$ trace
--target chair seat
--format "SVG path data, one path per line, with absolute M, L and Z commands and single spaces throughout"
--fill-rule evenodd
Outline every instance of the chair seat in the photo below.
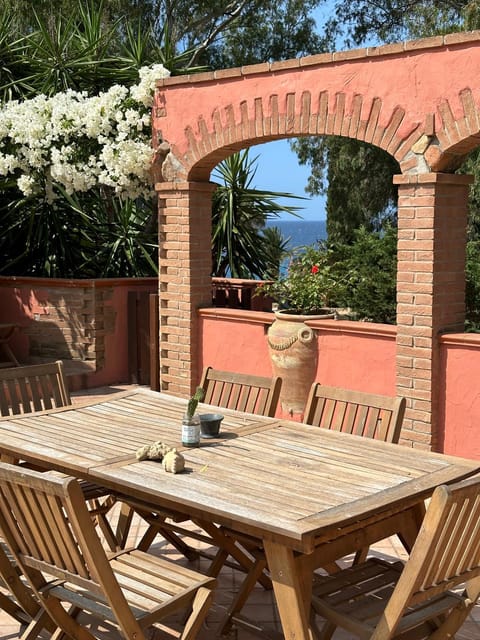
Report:
M 320 616 L 366 640 L 371 637 L 390 599 L 405 565 L 401 562 L 390 563 L 378 558 L 370 558 L 364 563 L 355 565 L 336 574 L 323 576 L 315 575 L 312 599 L 313 610 Z M 417 603 L 411 603 L 400 621 L 393 637 L 410 631 L 409 640 L 425 637 L 434 630 L 428 621 L 448 613 L 454 608 L 463 605 L 463 598 L 450 591 L 445 591 L 438 595 Z M 331 637 L 331 630 L 328 625 L 317 633 L 320 640 Z
M 214 584 L 215 580 L 195 571 L 163 558 L 132 549 L 113 554 L 109 562 L 127 602 L 141 627 L 146 628 L 152 626 L 152 618 L 158 618 L 157 612 L 163 608 L 171 606 L 172 597 L 176 599 L 177 610 L 182 600 L 188 605 L 196 591 L 204 584 L 206 596 L 211 594 L 211 588 Z M 94 594 L 92 590 L 86 593 L 82 587 L 68 582 L 46 586 L 42 591 L 44 595 L 48 593 L 63 601 L 77 605 L 95 617 L 116 624 L 116 618 L 106 599 L 100 594 Z

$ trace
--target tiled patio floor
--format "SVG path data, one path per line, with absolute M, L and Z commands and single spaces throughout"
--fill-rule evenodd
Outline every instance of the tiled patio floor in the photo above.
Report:
M 234 595 L 243 574 L 230 567 L 224 567 L 220 575 L 213 605 L 197 640 L 212 640 L 215 636 L 218 625 Z M 281 629 L 274 601 L 273 592 L 257 586 L 241 614 L 257 622 L 260 626 L 275 631 L 272 636 L 278 638 Z M 480 640 L 480 605 L 477 605 L 473 613 L 456 636 L 456 640 Z M 19 638 L 21 634 L 20 625 L 0 610 L 0 640 L 13 640 Z M 388 558 L 405 557 L 403 549 L 397 539 L 391 538 L 374 547 L 374 552 Z M 173 560 L 188 563 L 171 545 L 158 538 L 151 548 L 152 552 L 166 555 Z M 259 636 L 244 629 L 232 629 L 227 640 L 253 640 Z M 129 543 L 134 543 L 141 535 L 145 525 L 136 517 L 131 530 Z M 95 633 L 103 640 L 117 640 L 120 636 L 110 629 L 98 629 Z M 208 567 L 209 561 L 204 557 L 187 564 L 201 571 Z M 334 636 L 334 640 L 351 640 L 351 634 L 338 630 Z M 150 636 L 151 640 L 162 640 L 168 636 L 160 632 L 153 632 Z M 102 395 L 109 390 L 101 389 L 87 395 Z M 83 394 L 76 394 L 75 401 L 82 399 Z M 265 633 L 260 637 L 270 638 L 270 634 Z M 198 546 L 206 544 L 197 542 Z M 114 390 L 120 390 L 119 386 Z

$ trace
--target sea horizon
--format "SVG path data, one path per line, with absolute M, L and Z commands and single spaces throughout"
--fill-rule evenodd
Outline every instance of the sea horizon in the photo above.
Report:
M 308 246 L 316 244 L 320 241 L 327 239 L 326 220 L 315 220 L 293 219 L 286 220 L 272 219 L 267 222 L 267 227 L 277 227 L 285 240 L 288 240 L 287 247 L 290 250 L 300 247 Z

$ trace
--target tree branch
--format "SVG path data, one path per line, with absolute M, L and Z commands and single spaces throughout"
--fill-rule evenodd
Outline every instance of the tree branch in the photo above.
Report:
M 244 0 L 238 3 L 232 2 L 229 3 L 222 12 L 224 19 L 217 24 L 215 22 L 210 32 L 200 45 L 195 50 L 188 64 L 188 67 L 194 66 L 200 55 L 204 51 L 209 47 L 218 35 L 221 32 L 238 17 L 251 1 L 252 0 Z M 251 4 L 255 7 L 256 1 Z

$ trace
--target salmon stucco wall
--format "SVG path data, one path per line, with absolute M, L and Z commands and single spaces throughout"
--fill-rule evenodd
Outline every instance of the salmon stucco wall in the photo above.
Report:
M 480 459 L 480 334 L 449 334 L 441 337 L 441 358 L 442 362 L 441 391 L 442 402 L 439 408 L 440 422 L 443 428 L 439 439 L 443 444 L 441 449 L 443 453 L 469 458 Z
M 272 320 L 273 314 L 263 312 L 248 312 L 230 309 L 200 309 L 199 313 L 200 317 L 200 356 L 199 371 L 208 366 L 212 366 L 217 369 L 249 374 L 253 372 L 257 375 L 272 377 L 272 368 L 269 358 L 266 337 L 266 331 Z
M 308 324 L 317 329 L 318 351 L 318 362 L 316 380 L 323 384 L 367 392 L 393 396 L 396 394 L 396 326 L 346 321 L 316 321 Z
M 129 356 L 128 299 L 131 292 L 138 294 L 156 292 L 158 288 L 157 278 L 129 279 L 68 280 L 19 277 L 0 277 L 0 322 L 17 324 L 20 328 L 12 337 L 10 345 L 21 365 L 60 359 L 64 362 L 71 390 L 83 389 L 129 381 Z
M 318 342 L 318 362 L 316 380 L 324 384 L 395 396 L 395 327 L 368 323 L 328 320 L 308 322 L 316 331 Z M 272 368 L 268 351 L 266 333 L 274 318 L 272 313 L 217 309 L 204 309 L 199 311 L 200 318 L 201 368 L 209 365 L 219 369 L 268 376 L 272 376 Z

